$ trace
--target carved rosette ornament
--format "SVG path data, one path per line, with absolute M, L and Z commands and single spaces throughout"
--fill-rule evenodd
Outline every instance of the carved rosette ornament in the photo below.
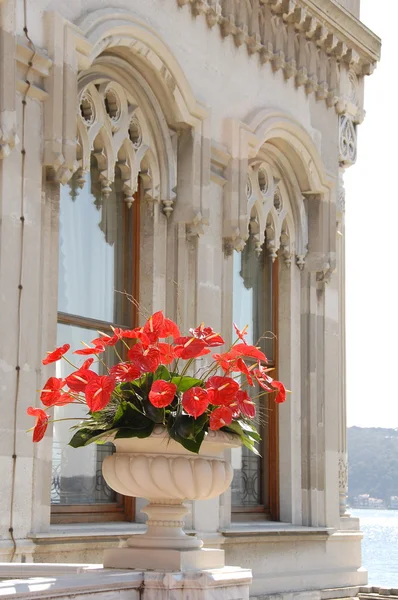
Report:
M 357 152 L 357 141 L 356 126 L 353 121 L 352 118 L 347 115 L 341 115 L 339 118 L 339 159 L 340 165 L 347 167 L 355 163 Z

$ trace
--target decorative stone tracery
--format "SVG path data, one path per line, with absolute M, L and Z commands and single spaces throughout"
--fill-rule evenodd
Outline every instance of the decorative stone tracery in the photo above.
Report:
M 78 100 L 78 120 L 77 167 L 80 185 L 84 185 L 84 176 L 89 171 L 92 152 L 97 161 L 103 198 L 107 198 L 111 191 L 116 166 L 120 168 L 123 184 L 124 199 L 129 207 L 133 203 L 138 184 L 138 177 L 142 168 L 145 174 L 144 188 L 147 199 L 159 200 L 160 172 L 154 151 L 149 150 L 155 146 L 152 134 L 136 99 L 125 91 L 121 85 L 114 81 L 101 79 L 101 83 L 90 83 L 81 89 Z M 168 214 L 173 210 L 171 205 L 165 213 Z

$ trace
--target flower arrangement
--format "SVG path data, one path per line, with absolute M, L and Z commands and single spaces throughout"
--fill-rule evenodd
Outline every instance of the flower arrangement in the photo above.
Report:
M 203 325 L 189 331 L 189 336 L 181 336 L 178 326 L 159 311 L 152 315 L 142 327 L 129 330 L 112 328 L 113 336 L 99 332 L 100 336 L 92 341 L 92 345 L 73 352 L 77 355 L 92 355 L 78 368 L 65 356 L 71 347 L 67 343 L 53 351 L 41 362 L 45 365 L 64 359 L 76 370 L 64 378 L 50 377 L 41 391 L 40 399 L 45 409 L 29 407 L 26 412 L 36 418 L 32 441 L 37 442 L 43 438 L 49 421 L 47 409 L 72 403 L 88 406 L 88 416 L 75 426 L 70 445 L 77 448 L 94 442 L 104 443 L 113 439 L 134 437 L 145 438 L 151 434 L 156 424 L 164 424 L 170 437 L 197 454 L 207 431 L 221 429 L 238 435 L 245 446 L 257 453 L 255 445 L 260 439 L 253 421 L 257 409 L 246 388 L 257 385 L 263 390 L 261 394 L 275 393 L 275 402 L 282 402 L 287 398 L 283 383 L 271 379 L 265 354 L 257 347 L 246 343 L 247 328 L 241 331 L 234 325 L 237 339 L 225 353 L 214 353 L 204 367 L 199 368 L 195 376 L 189 375 L 190 369 L 199 358 L 211 353 L 211 349 L 224 345 L 224 339 L 211 328 Z M 101 355 L 112 346 L 118 360 L 113 366 L 107 366 Z M 94 361 L 93 355 L 102 363 L 106 374 L 100 375 L 90 368 Z

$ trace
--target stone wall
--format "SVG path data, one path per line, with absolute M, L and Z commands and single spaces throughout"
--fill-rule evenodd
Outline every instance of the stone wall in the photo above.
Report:
M 356 130 L 363 117 L 363 78 L 371 71 L 379 53 L 379 40 L 329 0 L 320 2 L 326 18 L 305 1 L 285 2 L 240 3 L 163 0 L 119 0 L 116 5 L 103 1 L 26 0 L 26 4 L 0 1 L 0 83 L 0 126 L 1 147 L 0 176 L 0 329 L 5 342 L 0 345 L 0 400 L 3 417 L 0 441 L 0 469 L 6 475 L 0 490 L 0 555 L 3 560 L 78 561 L 97 562 L 103 547 L 123 542 L 125 533 L 104 533 L 102 524 L 78 530 L 50 527 L 51 430 L 40 445 L 33 446 L 26 430 L 32 425 L 25 409 L 36 402 L 45 377 L 40 360 L 56 342 L 59 189 L 76 172 L 81 178 L 89 168 L 92 126 L 102 130 L 101 173 L 104 193 L 112 184 L 117 154 L 109 124 L 101 123 L 101 81 L 136 101 L 147 154 L 134 162 L 132 154 L 126 157 L 125 196 L 132 199 L 139 172 L 143 182 L 140 302 L 149 310 L 162 309 L 179 320 L 183 330 L 203 320 L 228 333 L 232 320 L 232 255 L 244 248 L 252 215 L 258 224 L 257 249 L 280 255 L 279 374 L 293 393 L 279 412 L 280 523 L 253 522 L 240 529 L 232 520 L 230 495 L 195 506 L 189 527 L 204 533 L 209 546 L 225 547 L 229 562 L 254 566 L 253 594 L 350 586 L 364 583 L 357 523 L 344 515 L 346 486 L 344 350 L 344 220 L 342 170 L 356 160 Z M 93 109 L 93 122 L 82 117 L 78 109 L 83 97 Z M 283 199 L 284 212 L 274 208 L 276 186 Z M 259 170 L 267 173 L 268 190 L 259 189 Z M 122 120 L 115 128 L 127 136 Z

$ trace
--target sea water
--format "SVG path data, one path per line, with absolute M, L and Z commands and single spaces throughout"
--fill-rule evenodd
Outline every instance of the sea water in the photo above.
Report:
M 349 512 L 351 516 L 360 518 L 361 530 L 364 534 L 364 538 L 362 544 L 362 565 L 368 570 L 369 576 L 369 585 L 394 588 L 398 588 L 398 510 L 384 510 L 350 509 Z

